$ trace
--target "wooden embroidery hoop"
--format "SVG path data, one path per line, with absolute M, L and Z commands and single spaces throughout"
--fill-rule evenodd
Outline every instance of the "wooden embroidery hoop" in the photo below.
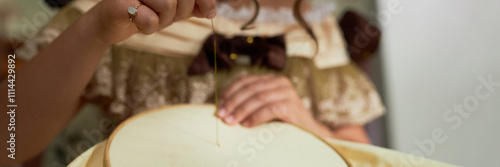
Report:
M 137 119 L 152 113 L 164 111 L 168 110 L 172 110 L 178 108 L 194 106 L 197 107 L 212 107 L 216 108 L 214 106 L 210 104 L 198 105 L 184 104 L 180 104 L 182 105 L 178 105 L 168 106 L 140 113 L 126 120 L 119 125 L 112 133 L 106 143 L 104 154 L 104 158 L 103 165 L 106 167 L 111 167 L 111 160 L 109 155 L 110 151 L 110 148 L 112 144 L 113 140 L 120 131 L 127 125 L 131 122 L 137 120 Z M 327 142 L 322 138 L 308 131 L 307 130 L 297 126 L 289 126 L 292 127 L 296 127 L 310 134 L 311 134 L 321 142 L 322 142 L 328 146 L 335 152 L 339 155 L 342 160 L 344 160 L 345 164 L 350 167 L 352 166 L 350 162 L 346 159 L 346 157 L 339 152 L 338 152 L 336 148 Z M 224 145 L 224 142 L 220 144 Z

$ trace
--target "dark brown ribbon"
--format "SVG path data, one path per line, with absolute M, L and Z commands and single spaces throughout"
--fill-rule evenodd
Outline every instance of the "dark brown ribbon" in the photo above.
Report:
M 286 61 L 286 47 L 284 37 L 283 35 L 266 38 L 267 37 L 256 37 L 236 36 L 230 39 L 226 38 L 219 34 L 215 34 L 208 37 L 205 41 L 197 57 L 192 62 L 188 71 L 188 75 L 200 75 L 213 70 L 214 60 L 214 37 L 216 41 L 217 56 L 216 54 L 217 67 L 222 69 L 225 68 L 230 68 L 238 64 L 230 58 L 230 54 L 245 55 L 250 56 L 251 64 L 258 66 L 263 66 L 280 71 L 284 68 Z

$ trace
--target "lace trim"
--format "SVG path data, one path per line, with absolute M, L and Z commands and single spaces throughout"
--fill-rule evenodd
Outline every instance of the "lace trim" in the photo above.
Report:
M 283 7 L 278 9 L 267 7 L 261 7 L 258 15 L 255 22 L 264 23 L 277 23 L 287 25 L 296 24 L 292 9 Z M 312 10 L 303 14 L 304 19 L 308 22 L 319 22 L 323 20 L 326 16 L 332 15 L 336 7 L 335 2 L 311 2 Z M 253 15 L 254 11 L 253 7 L 246 7 L 239 9 L 235 9 L 226 3 L 217 3 L 217 15 L 223 17 L 233 20 L 239 21 L 244 20 L 249 20 Z

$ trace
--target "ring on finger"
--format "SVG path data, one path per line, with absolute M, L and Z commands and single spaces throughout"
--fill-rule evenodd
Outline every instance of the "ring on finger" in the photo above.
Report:
M 133 22 L 133 17 L 137 15 L 138 11 L 138 7 L 142 5 L 140 2 L 138 3 L 133 7 L 129 7 L 128 9 L 129 19 L 130 22 Z

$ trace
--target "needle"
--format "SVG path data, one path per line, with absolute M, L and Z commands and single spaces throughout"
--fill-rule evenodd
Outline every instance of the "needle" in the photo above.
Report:
M 215 115 L 216 119 L 215 123 L 216 129 L 216 143 L 218 147 L 220 147 L 219 138 L 219 130 L 218 125 L 219 120 L 217 115 L 218 109 L 218 92 L 217 75 L 217 67 L 216 54 L 217 56 L 216 43 L 215 32 L 213 19 L 211 19 L 211 24 L 213 33 L 214 41 L 214 73 L 215 87 L 214 91 L 215 101 L 215 109 L 216 107 Z

